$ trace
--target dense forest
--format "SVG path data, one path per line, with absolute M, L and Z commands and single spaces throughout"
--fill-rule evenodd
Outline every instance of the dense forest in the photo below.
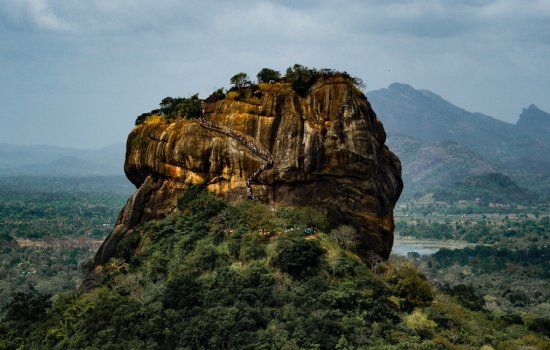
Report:
M 431 256 L 419 256 L 413 253 L 409 255 L 415 262 L 419 270 L 426 274 L 432 282 L 448 292 L 456 296 L 469 306 L 484 310 L 496 318 L 519 324 L 526 325 L 531 329 L 550 335 L 550 274 L 550 213 L 544 205 L 524 208 L 520 213 L 513 214 L 506 210 L 499 214 L 498 209 L 493 213 L 470 215 L 455 215 L 447 213 L 457 210 L 458 202 L 452 202 L 447 205 L 448 211 L 439 214 L 436 209 L 428 214 L 400 216 L 396 226 L 396 231 L 399 235 L 421 239 L 466 241 L 473 245 L 462 249 L 442 249 Z M 410 212 L 417 210 L 413 203 L 409 203 Z M 460 208 L 464 211 L 469 205 Z
M 82 264 L 91 258 L 104 238 L 112 229 L 119 211 L 134 188 L 123 176 L 117 177 L 59 178 L 29 177 L 0 177 L 0 307 L 4 307 L 14 293 L 22 293 L 33 290 L 39 293 L 53 294 L 75 290 L 81 281 Z
M 103 267 L 103 278 L 98 287 L 85 292 L 71 292 L 50 297 L 34 290 L 15 294 L 4 308 L 0 331 L 0 349 L 203 349 L 210 348 L 245 349 L 480 349 L 550 348 L 550 343 L 537 327 L 493 315 L 453 292 L 435 288 L 415 267 L 411 260 L 401 258 L 375 266 L 368 266 L 347 248 L 343 227 L 330 227 L 322 214 L 311 208 L 281 208 L 274 210 L 249 200 L 229 206 L 198 186 L 191 189 L 178 202 L 180 214 L 146 224 L 119 244 L 116 257 Z

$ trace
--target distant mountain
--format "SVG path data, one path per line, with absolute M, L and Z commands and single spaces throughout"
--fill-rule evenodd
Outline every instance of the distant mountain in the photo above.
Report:
M 402 135 L 390 135 L 387 140 L 388 145 L 392 151 L 396 153 L 402 162 L 404 187 L 402 198 L 407 199 L 417 194 L 421 194 L 437 185 L 451 185 L 469 176 L 486 174 L 500 171 L 498 166 L 462 145 L 455 142 L 449 141 L 430 143 Z
M 486 115 L 469 112 L 448 102 L 441 97 L 427 90 L 418 90 L 406 84 L 394 83 L 387 88 L 368 92 L 367 96 L 389 135 L 403 135 L 429 142 L 454 141 L 476 152 L 489 160 L 501 164 L 505 167 L 516 169 L 521 167 L 528 171 L 542 171 L 550 173 L 550 140 L 550 134 L 546 133 L 545 139 L 540 136 L 535 137 L 524 125 L 531 125 L 531 119 L 541 120 L 540 112 L 535 117 L 523 118 L 526 122 L 521 121 L 520 126 L 507 123 Z M 545 133 L 544 129 L 539 132 Z
M 45 145 L 33 145 L 29 146 L 23 145 L 0 144 L 0 175 L 18 176 L 23 175 L 58 176 L 90 176 L 123 175 L 123 167 L 125 152 L 125 145 L 121 143 L 117 143 L 98 150 L 92 150 L 65 148 Z
M 550 114 L 543 111 L 539 109 L 533 104 L 527 108 L 523 109 L 516 124 L 517 127 L 524 132 L 529 134 L 539 139 L 544 142 L 550 143 Z

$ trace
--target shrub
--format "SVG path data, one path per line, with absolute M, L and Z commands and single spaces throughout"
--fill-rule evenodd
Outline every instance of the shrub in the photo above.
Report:
M 354 227 L 347 225 L 342 225 L 337 228 L 329 232 L 331 237 L 332 236 L 342 248 L 349 249 L 355 249 L 359 242 L 357 231 Z
M 400 298 L 402 302 L 400 306 L 405 311 L 410 311 L 418 306 L 428 305 L 434 299 L 434 290 L 424 275 L 418 272 L 410 262 L 403 262 L 399 261 L 393 263 L 387 273 L 387 280 L 394 295 Z
M 232 100 L 238 100 L 240 96 L 240 95 L 238 91 L 230 91 L 226 94 L 226 98 Z
M 192 95 L 190 98 L 177 98 L 167 97 L 162 100 L 160 104 L 160 111 L 166 118 L 170 120 L 175 118 L 180 117 L 191 119 L 200 117 L 202 112 L 201 101 L 197 94 Z
M 116 248 L 115 256 L 123 259 L 128 262 L 131 257 L 133 252 L 140 240 L 139 234 L 133 232 L 126 235 L 117 243 Z
M 136 118 L 135 124 L 136 126 L 144 123 L 146 119 L 150 117 L 151 115 L 151 113 L 149 112 L 147 112 L 140 115 Z
M 157 122 L 163 120 L 172 120 L 179 117 L 188 119 L 199 118 L 202 114 L 202 102 L 197 93 L 188 98 L 184 98 L 176 97 L 178 98 L 164 97 L 160 103 L 160 108 L 144 113 L 137 117 L 135 124 L 136 126 L 152 121 L 152 117 L 158 117 L 152 122 Z
M 265 238 L 259 235 L 255 232 L 250 232 L 243 235 L 240 241 L 240 247 L 239 256 L 241 260 L 248 261 L 258 259 L 265 256 L 264 246 L 265 242 Z
M 16 292 L 11 298 L 11 300 L 4 309 L 5 313 L 5 318 L 9 320 L 28 321 L 35 321 L 43 319 L 46 315 L 46 311 L 51 305 L 51 295 L 41 294 L 32 288 L 27 292 Z
M 318 77 L 317 71 L 301 65 L 296 63 L 294 66 L 287 68 L 285 78 L 291 81 L 293 88 L 298 94 L 302 95 L 317 81 Z
M 424 338 L 429 338 L 432 334 L 437 325 L 434 321 L 428 319 L 426 315 L 420 309 L 415 309 L 411 314 L 404 317 L 404 320 L 407 326 L 415 330 L 420 337 Z
M 287 223 L 287 228 L 298 228 L 302 229 L 305 227 L 311 227 L 316 228 L 322 231 L 326 231 L 329 227 L 329 223 L 326 215 L 321 212 L 315 208 L 311 207 L 293 208 L 288 207 L 284 207 L 277 210 L 277 216 L 285 222 Z
M 458 302 L 462 305 L 470 309 L 479 311 L 483 309 L 484 305 L 484 301 L 482 296 L 478 295 L 475 291 L 473 287 L 464 285 L 465 284 L 460 284 L 452 287 L 447 285 L 442 289 L 447 293 L 455 297 Z
M 277 248 L 277 254 L 272 261 L 272 264 L 277 267 L 295 277 L 305 277 L 316 269 L 320 261 L 320 257 L 323 251 L 317 240 L 309 240 L 300 239 L 296 240 L 282 240 Z
M 205 186 L 201 184 L 202 185 L 190 185 L 177 202 L 178 209 L 180 209 L 184 214 L 191 215 L 197 215 L 204 218 L 210 218 L 221 210 L 225 206 L 223 202 L 215 197 L 215 195 L 207 190 Z

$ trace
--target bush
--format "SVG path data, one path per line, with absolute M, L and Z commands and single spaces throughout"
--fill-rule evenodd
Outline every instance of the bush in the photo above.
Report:
M 317 70 L 306 67 L 299 64 L 295 64 L 294 66 L 287 68 L 285 78 L 291 81 L 293 88 L 297 93 L 301 95 L 305 94 L 310 87 L 317 81 L 318 77 Z
M 136 126 L 144 123 L 146 119 L 150 117 L 152 115 L 151 112 L 147 112 L 140 115 L 136 118 L 135 124 Z
M 232 100 L 238 100 L 240 96 L 240 93 L 237 91 L 234 90 L 232 91 L 227 92 L 226 97 L 227 99 Z
M 202 115 L 202 102 L 197 93 L 188 98 L 179 98 L 165 97 L 160 103 L 160 109 L 156 109 L 149 112 L 144 113 L 136 118 L 135 125 L 140 125 L 151 119 L 151 117 L 156 115 L 164 117 L 164 119 L 170 121 L 178 117 L 191 119 L 198 118 Z
M 202 112 L 201 100 L 198 98 L 198 93 L 193 95 L 189 98 L 177 98 L 167 97 L 162 100 L 160 106 L 160 110 L 163 115 L 169 120 L 180 117 L 191 119 L 201 117 Z
M 27 292 L 16 292 L 11 298 L 11 300 L 4 309 L 5 313 L 5 318 L 9 320 L 22 321 L 35 321 L 40 320 L 46 317 L 46 311 L 51 305 L 51 295 L 41 294 L 32 288 Z
M 318 229 L 322 231 L 327 231 L 329 228 L 329 223 L 326 215 L 321 212 L 315 208 L 311 207 L 294 208 L 284 207 L 277 210 L 277 216 L 285 222 L 287 223 L 287 228 L 297 228 L 302 229 L 305 227 L 310 227 Z
M 206 218 L 210 218 L 224 208 L 225 204 L 212 193 L 208 191 L 204 185 L 190 185 L 180 198 L 177 201 L 177 205 L 179 210 L 188 215 L 197 215 Z
M 162 304 L 165 308 L 174 309 L 178 309 L 189 308 L 199 306 L 202 304 L 201 296 L 202 286 L 193 277 L 187 276 L 178 276 L 169 281 L 162 297 Z
M 541 316 L 536 318 L 535 318 L 528 323 L 528 328 L 532 331 L 536 332 L 541 333 L 547 336 L 550 336 L 550 317 L 548 316 Z
M 418 272 L 408 261 L 404 262 L 399 261 L 393 263 L 387 274 L 387 280 L 394 295 L 401 298 L 401 307 L 404 311 L 411 312 L 415 307 L 428 305 L 434 299 L 434 290 L 424 275 Z
M 115 257 L 121 258 L 125 260 L 125 261 L 129 261 L 132 256 L 133 252 L 140 240 L 139 234 L 133 232 L 126 235 L 117 243 L 116 248 Z
M 483 297 L 478 295 L 475 291 L 473 287 L 464 285 L 465 284 L 460 284 L 453 287 L 449 286 L 446 286 L 442 289 L 449 294 L 455 297 L 458 302 L 464 306 L 470 309 L 478 311 L 482 310 L 484 306 L 484 302 Z
M 296 240 L 282 240 L 277 248 L 277 256 L 272 260 L 272 264 L 277 267 L 295 277 L 305 277 L 316 269 L 320 261 L 320 257 L 323 251 L 317 240 L 309 240 L 300 239 Z
M 331 231 L 330 232 L 330 236 L 333 237 L 342 248 L 348 249 L 352 250 L 356 248 L 359 243 L 359 239 L 358 236 L 357 231 L 354 227 L 347 225 L 342 225 L 337 228 Z

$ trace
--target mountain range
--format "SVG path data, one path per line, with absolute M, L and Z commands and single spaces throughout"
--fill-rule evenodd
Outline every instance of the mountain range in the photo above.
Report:
M 405 184 L 404 197 L 423 192 L 434 186 L 449 184 L 463 180 L 467 177 L 498 172 L 511 176 L 515 180 L 526 183 L 533 183 L 530 179 L 536 176 L 550 177 L 550 115 L 533 105 L 523 109 L 516 124 L 511 124 L 483 114 L 470 112 L 452 104 L 440 96 L 427 90 L 418 90 L 407 84 L 395 83 L 386 88 L 372 91 L 366 94 L 387 132 L 389 147 L 401 158 L 403 169 L 403 177 Z
M 46 145 L 22 145 L 0 144 L 0 175 L 7 176 L 34 175 L 35 176 L 94 176 L 123 175 L 123 165 L 125 150 L 125 144 L 121 143 L 117 143 L 97 150 L 76 149 L 59 147 Z

